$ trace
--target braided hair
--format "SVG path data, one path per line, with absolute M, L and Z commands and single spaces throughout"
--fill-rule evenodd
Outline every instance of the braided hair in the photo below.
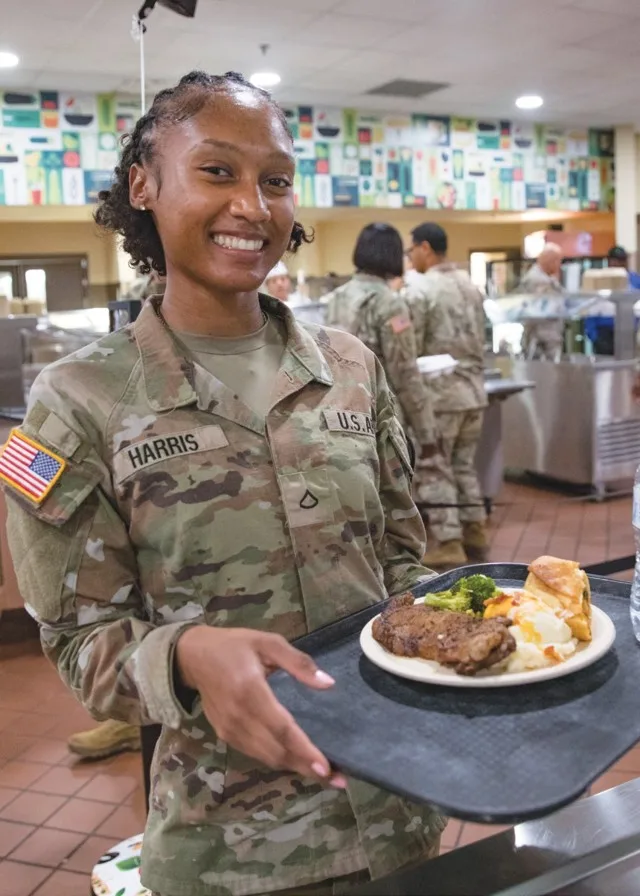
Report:
M 166 274 L 165 255 L 159 234 L 152 216 L 149 212 L 136 209 L 130 204 L 129 173 L 132 165 L 152 162 L 156 155 L 158 129 L 165 124 L 176 124 L 192 118 L 203 108 L 212 93 L 230 91 L 236 88 L 250 89 L 265 98 L 275 110 L 287 133 L 291 136 L 284 113 L 267 91 L 257 88 L 238 73 L 228 72 L 223 75 L 211 75 L 201 71 L 192 71 L 181 79 L 175 87 L 163 90 L 156 95 L 149 111 L 138 120 L 132 132 L 123 138 L 121 158 L 114 172 L 114 180 L 111 189 L 100 191 L 98 207 L 94 215 L 96 223 L 102 228 L 123 237 L 123 248 L 131 257 L 131 265 L 145 275 L 154 270 L 161 276 Z M 311 242 L 313 238 L 300 223 L 295 221 L 288 246 L 288 252 L 296 252 L 302 244 Z

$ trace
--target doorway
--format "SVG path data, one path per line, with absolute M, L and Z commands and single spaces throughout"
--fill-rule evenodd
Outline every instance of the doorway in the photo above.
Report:
M 0 296 L 4 296 L 8 299 L 23 299 L 31 302 L 35 305 L 42 304 L 47 311 L 52 312 L 80 309 L 84 307 L 88 289 L 88 262 L 86 256 L 25 256 L 16 258 L 0 258 Z
M 480 250 L 472 250 L 469 255 L 469 268 L 472 281 L 483 293 L 492 298 L 504 295 L 511 291 L 516 285 L 521 275 L 519 263 L 522 255 L 520 247 L 507 247 L 502 249 Z

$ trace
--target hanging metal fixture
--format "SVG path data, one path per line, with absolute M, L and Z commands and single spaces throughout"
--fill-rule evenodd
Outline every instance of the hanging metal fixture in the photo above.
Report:
M 140 57 L 140 80 L 141 114 L 146 112 L 146 77 L 144 47 L 144 35 L 147 29 L 144 23 L 157 4 L 186 18 L 194 18 L 198 0 L 145 0 L 137 14 L 133 16 L 132 31 L 132 37 L 139 43 Z

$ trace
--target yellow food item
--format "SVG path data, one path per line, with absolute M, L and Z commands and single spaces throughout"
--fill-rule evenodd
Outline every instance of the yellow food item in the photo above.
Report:
M 506 617 L 511 620 L 513 624 L 510 630 L 517 643 L 516 650 L 508 659 L 505 665 L 505 672 L 520 672 L 552 666 L 565 661 L 576 652 L 577 643 L 567 622 L 551 607 L 543 599 L 523 590 L 500 594 L 486 603 L 485 618 Z
M 543 601 L 557 613 L 569 626 L 574 637 L 582 641 L 590 641 L 592 637 L 591 628 L 591 602 L 590 587 L 587 575 L 580 567 L 579 563 L 548 556 L 543 556 L 534 561 L 529 567 L 529 575 L 524 586 L 524 592 Z

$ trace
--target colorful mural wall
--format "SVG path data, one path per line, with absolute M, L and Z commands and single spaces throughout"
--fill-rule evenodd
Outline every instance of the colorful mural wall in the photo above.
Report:
M 520 211 L 542 208 L 557 210 L 612 210 L 614 192 L 614 134 L 611 130 L 562 128 L 528 123 L 422 115 L 380 115 L 348 109 L 297 106 L 284 109 L 294 137 L 298 164 L 296 190 L 299 206 L 322 208 L 346 206 L 389 208 L 429 208 Z M 133 126 L 138 113 L 137 101 L 108 94 L 75 94 L 51 91 L 32 92 L 0 91 L 0 205 L 80 205 L 95 202 L 100 189 L 108 185 L 117 160 L 119 138 Z
M 421 115 L 378 115 L 350 110 L 299 107 L 286 109 L 299 160 L 297 183 L 299 204 L 304 207 L 358 206 L 391 208 L 416 207 L 470 210 L 523 210 L 538 208 L 562 210 L 610 210 L 613 205 L 613 181 L 614 133 L 609 130 L 576 130 L 541 125 Z
M 132 127 L 140 109 L 134 101 L 116 98 L 113 94 L 75 94 L 52 91 L 0 91 L 0 205 L 82 205 L 95 202 L 99 191 L 109 184 L 118 156 L 118 143 L 120 136 Z

